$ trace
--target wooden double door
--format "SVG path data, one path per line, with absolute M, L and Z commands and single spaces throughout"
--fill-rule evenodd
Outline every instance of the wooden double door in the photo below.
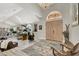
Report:
M 46 25 L 46 39 L 51 40 L 57 41 L 61 41 L 62 43 L 63 39 L 63 24 L 62 20 L 57 20 L 55 21 L 50 21 L 48 22 L 47 20 Z

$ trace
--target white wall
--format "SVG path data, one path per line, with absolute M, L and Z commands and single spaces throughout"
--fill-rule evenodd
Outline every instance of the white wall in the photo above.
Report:
M 38 23 L 38 32 L 37 30 L 36 34 L 37 39 L 46 39 L 45 34 L 45 22 L 41 17 L 41 21 L 39 22 Z M 39 30 L 39 25 L 42 25 L 42 30 Z
M 73 27 L 72 30 L 72 36 L 71 41 L 75 44 L 79 42 L 79 26 L 75 26 L 77 27 Z
M 71 26 L 70 29 L 70 41 L 74 44 L 78 43 L 79 41 L 79 25 L 75 26 L 72 25 L 73 21 L 73 15 L 72 17 L 73 13 L 73 9 L 75 4 L 71 4 L 70 11 L 70 16 L 71 14 L 70 21 Z
M 45 23 L 47 15 L 52 11 L 56 11 L 54 10 L 61 12 L 63 16 L 63 20 L 62 18 L 63 22 L 63 32 L 66 28 L 65 27 L 65 24 L 70 24 L 70 29 L 69 27 L 70 33 L 70 41 L 74 43 L 75 45 L 78 41 L 79 43 L 79 38 L 78 40 L 79 36 L 79 26 L 75 27 L 72 27 L 72 23 L 73 15 L 72 17 L 73 11 L 72 10 L 73 6 L 72 5 L 74 4 L 70 3 L 71 4 L 65 3 L 66 4 L 62 3 L 58 3 L 58 4 L 51 5 L 48 10 L 42 10 L 43 16 L 39 24 L 42 24 L 43 26 L 43 30 L 41 31 L 39 31 L 38 36 L 38 38 L 43 39 L 47 38 L 46 37 L 46 34 Z
M 46 18 L 49 13 L 53 11 L 58 11 L 62 13 L 63 17 L 63 23 L 66 24 L 66 23 L 69 24 L 70 22 L 70 12 L 69 14 L 70 10 L 69 12 L 70 6 L 70 4 L 56 4 L 52 5 L 48 8 L 50 9 L 42 10 L 43 16 L 40 23 L 41 24 L 43 25 L 43 30 L 41 31 L 39 31 L 40 36 L 38 37 L 42 39 L 46 39 L 46 31 L 45 24 Z M 64 26 L 63 26 L 64 28 L 66 27 Z

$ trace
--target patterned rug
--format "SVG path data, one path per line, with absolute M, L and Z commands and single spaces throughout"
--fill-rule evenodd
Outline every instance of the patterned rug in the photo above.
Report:
M 58 49 L 62 49 L 61 48 L 60 46 L 55 43 L 57 42 L 54 42 L 46 40 L 41 40 L 37 42 L 35 42 L 35 44 L 23 50 L 21 50 L 30 56 L 53 56 L 52 49 L 51 51 L 51 46 L 54 46 L 58 48 Z

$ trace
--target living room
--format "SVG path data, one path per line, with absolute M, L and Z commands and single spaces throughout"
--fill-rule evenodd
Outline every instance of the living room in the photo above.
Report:
M 59 49 L 60 50 L 67 52 L 69 50 L 64 47 L 64 46 L 68 47 L 70 49 L 74 48 L 76 45 L 77 43 L 78 48 L 79 48 L 79 44 L 78 46 L 79 41 L 78 37 L 79 31 L 78 32 L 79 26 L 78 14 L 78 10 L 79 4 L 77 3 L 4 3 L 0 4 L 0 34 L 1 32 L 0 37 L 0 50 L 1 56 L 25 56 L 23 55 L 28 56 L 26 55 L 35 56 L 50 56 L 57 55 L 54 51 L 54 49 L 56 53 Z M 63 53 L 61 54 L 61 52 L 59 51 L 58 54 L 59 55 L 60 54 L 63 55 L 64 55 L 64 54 L 68 56 L 73 54 L 75 53 L 67 54 Z M 75 48 L 74 52 L 76 50 Z M 79 53 L 79 49 L 78 50 Z M 78 53 L 77 55 L 79 55 Z

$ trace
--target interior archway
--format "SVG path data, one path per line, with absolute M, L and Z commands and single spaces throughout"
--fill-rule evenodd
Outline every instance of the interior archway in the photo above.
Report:
M 63 33 L 62 35 L 63 31 L 63 26 L 62 17 L 62 13 L 58 11 L 54 11 L 50 12 L 46 18 L 46 39 L 50 40 L 55 41 L 63 42 Z
M 62 18 L 62 13 L 58 11 L 54 11 L 50 12 L 47 16 L 46 21 L 50 21 L 61 20 Z

